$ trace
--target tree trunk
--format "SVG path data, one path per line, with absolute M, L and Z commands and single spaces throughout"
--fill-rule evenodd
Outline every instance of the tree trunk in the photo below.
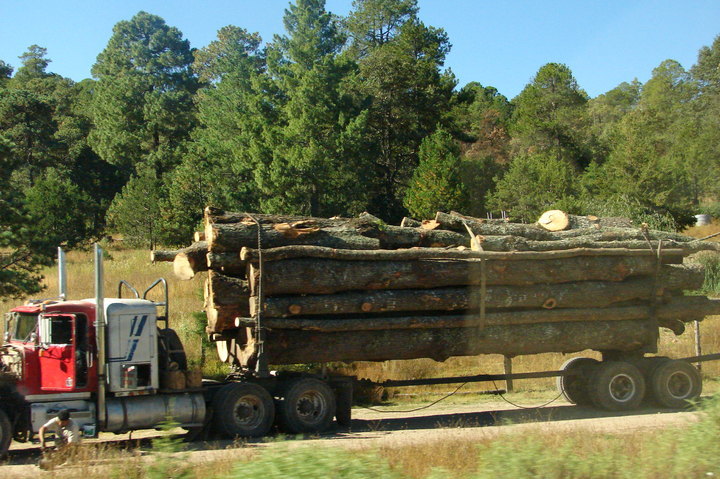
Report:
M 710 300 L 703 297 L 701 302 L 694 297 L 677 298 L 670 304 L 657 305 L 653 313 L 649 305 L 624 306 L 603 308 L 595 307 L 587 308 L 551 309 L 543 309 L 520 311 L 496 311 L 481 315 L 477 313 L 468 313 L 460 315 L 389 317 L 366 317 L 354 319 L 327 319 L 269 318 L 263 320 L 263 327 L 274 329 L 285 329 L 327 332 L 348 332 L 386 330 L 457 328 L 481 328 L 493 326 L 530 325 L 547 323 L 621 321 L 649 319 L 691 321 L 702 319 L 706 316 L 720 314 L 720 300 Z M 253 319 L 245 324 L 253 324 Z
M 230 276 L 211 270 L 208 275 L 205 294 L 206 298 L 211 297 L 215 305 L 220 305 L 224 306 L 231 305 L 238 305 L 242 303 L 246 304 L 245 308 L 247 308 L 247 304 L 250 296 L 249 292 L 248 281 Z
M 472 356 L 482 354 L 502 354 L 510 356 L 551 352 L 571 353 L 587 349 L 602 350 L 656 352 L 657 327 L 655 321 L 645 320 L 626 321 L 602 321 L 530 324 L 473 328 L 415 329 L 324 333 L 311 331 L 269 330 L 266 337 L 265 350 L 270 364 L 289 364 L 338 361 L 377 361 L 406 359 L 429 358 L 441 361 L 453 356 Z
M 196 242 L 186 248 L 179 250 L 173 261 L 173 269 L 175 274 L 179 279 L 186 280 L 192 279 L 197 272 L 207 270 L 207 259 L 208 247 L 206 242 Z
M 150 254 L 150 259 L 152 263 L 159 262 L 173 262 L 178 252 L 177 250 L 170 251 L 162 250 L 152 250 Z
M 297 258 L 322 258 L 355 261 L 400 261 L 426 259 L 449 260 L 485 259 L 499 261 L 554 259 L 582 256 L 649 256 L 656 257 L 656 252 L 649 249 L 634 250 L 623 248 L 581 248 L 535 252 L 531 251 L 475 251 L 462 247 L 455 249 L 429 248 L 413 248 L 390 250 L 348 250 L 309 245 L 292 245 L 266 249 L 262 251 L 263 261 L 274 261 Z M 677 249 L 665 249 L 661 253 L 663 263 L 681 263 L 683 250 Z M 257 265 L 259 261 L 259 251 L 253 248 L 243 247 L 239 256 L 242 261 Z
M 313 295 L 271 296 L 265 298 L 263 316 L 268 317 L 314 316 L 356 314 L 374 314 L 390 312 L 429 311 L 455 311 L 478 310 L 481 299 L 479 286 L 406 290 L 354 291 L 329 295 Z M 649 298 L 654 286 L 655 277 L 649 276 L 629 279 L 622 282 L 607 282 L 587 281 L 559 284 L 543 284 L 523 286 L 491 286 L 486 289 L 485 305 L 487 309 L 502 308 L 603 308 L 615 303 L 640 299 L 645 300 Z M 703 271 L 683 266 L 663 265 L 656 290 L 657 297 L 662 297 L 665 293 L 697 289 L 702 286 L 704 278 Z M 250 316 L 256 316 L 256 304 L 253 297 L 250 303 Z
M 422 222 L 421 222 L 409 217 L 404 217 L 401 222 L 400 225 L 402 227 L 413 227 L 413 228 L 422 226 Z
M 291 259 L 264 263 L 264 292 L 266 296 L 282 294 L 329 294 L 341 291 L 392 289 L 423 289 L 452 286 L 476 285 L 481 283 L 483 268 L 482 260 L 351 261 L 328 259 Z M 559 259 L 503 261 L 487 261 L 486 268 L 487 285 L 523 285 L 543 283 L 565 283 L 590 280 L 603 281 L 621 281 L 627 277 L 647 275 L 655 273 L 657 260 L 651 256 L 578 256 Z M 260 269 L 251 264 L 249 274 L 251 293 L 256 296 Z
M 476 219 L 438 212 L 434 220 L 439 223 L 441 228 L 465 233 L 467 225 L 475 235 L 483 236 L 489 241 L 504 241 L 521 243 L 528 240 L 551 243 L 546 247 L 540 247 L 544 250 L 556 248 L 563 249 L 562 243 L 553 242 L 568 241 L 576 237 L 578 242 L 587 241 L 596 241 L 600 247 L 612 247 L 602 245 L 606 242 L 615 241 L 629 241 L 634 240 L 644 242 L 643 249 L 649 248 L 646 237 L 642 230 L 638 228 L 615 226 L 624 224 L 621 218 L 608 218 L 607 224 L 601 221 L 602 229 L 593 226 L 555 232 L 547 231 L 536 225 L 502 222 L 488 223 Z M 691 237 L 679 234 L 653 230 L 648 230 L 646 233 L 656 249 L 658 240 L 670 241 L 681 243 L 699 243 Z M 503 237 L 503 239 L 488 239 L 493 236 Z M 535 249 L 525 245 L 524 249 Z M 507 249 L 513 245 L 508 244 Z M 536 243 L 527 242 L 531 245 Z
M 306 244 L 346 249 L 370 250 L 375 249 L 395 249 L 422 246 L 427 247 L 468 246 L 469 240 L 467 235 L 449 231 L 428 231 L 421 228 L 407 228 L 386 225 L 370 215 L 365 215 L 359 218 L 345 218 L 333 219 L 290 217 L 273 217 L 263 216 L 261 222 L 262 234 L 260 239 L 263 248 Z M 212 217 L 206 217 L 205 235 L 211 252 L 239 251 L 243 246 L 258 248 L 257 226 L 252 220 L 229 223 L 212 222 Z M 280 222 L 289 219 L 298 220 Z
M 517 236 L 478 236 L 481 247 L 486 251 L 552 251 L 568 249 L 583 248 L 593 249 L 598 248 L 616 248 L 642 250 L 657 250 L 659 242 L 653 239 L 650 243 L 645 239 L 631 240 L 607 240 L 608 236 L 602 237 L 603 233 L 598 233 L 597 237 L 586 236 L 550 241 L 540 241 L 530 240 Z M 682 249 L 684 257 L 700 251 L 719 251 L 720 247 L 717 243 L 705 242 L 679 242 L 672 240 L 662 240 L 663 244 L 662 249 Z

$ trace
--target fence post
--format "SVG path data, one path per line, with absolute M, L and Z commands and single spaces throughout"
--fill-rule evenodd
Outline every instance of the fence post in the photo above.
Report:
M 509 356 L 504 356 L 504 374 L 508 375 L 512 374 L 512 358 Z M 513 392 L 513 380 L 508 378 L 506 381 L 506 388 L 507 392 Z

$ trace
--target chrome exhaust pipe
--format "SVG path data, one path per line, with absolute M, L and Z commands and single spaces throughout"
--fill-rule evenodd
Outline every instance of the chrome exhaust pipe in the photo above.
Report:
M 96 335 L 98 358 L 98 388 L 97 405 L 98 429 L 103 430 L 107 423 L 106 398 L 106 339 L 105 341 L 107 323 L 106 322 L 104 306 L 103 267 L 103 251 L 98 244 L 95 244 L 95 292 L 96 310 L 95 319 Z
M 67 299 L 67 275 L 65 253 L 62 247 L 58 247 L 58 278 L 59 298 L 63 301 Z

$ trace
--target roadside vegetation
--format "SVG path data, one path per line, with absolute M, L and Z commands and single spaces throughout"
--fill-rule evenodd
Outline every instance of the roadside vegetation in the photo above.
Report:
M 337 479 L 372 478 L 387 479 L 517 479 L 532 478 L 555 479 L 639 479 L 710 478 L 720 474 L 720 457 L 717 438 L 720 434 L 720 399 L 704 400 L 698 411 L 699 420 L 681 428 L 610 434 L 588 434 L 584 431 L 556 433 L 549 428 L 526 431 L 509 431 L 500 436 L 475 441 L 461 440 L 431 440 L 418 444 L 391 444 L 381 447 L 345 448 L 341 442 L 330 446 L 306 445 L 292 441 L 265 446 L 257 445 L 214 451 L 200 459 L 190 459 L 179 444 L 164 440 L 150 456 L 137 449 L 128 450 L 105 445 L 84 448 L 75 466 L 64 466 L 53 471 L 53 477 L 60 479 L 81 476 L 86 478 L 137 479 L 183 478 L 192 479 L 237 479 L 247 477 L 261 477 L 265 479 L 297 479 L 327 477 Z M 44 477 L 32 474 L 20 478 Z

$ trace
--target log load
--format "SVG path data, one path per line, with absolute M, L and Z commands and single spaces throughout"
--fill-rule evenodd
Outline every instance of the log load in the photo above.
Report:
M 485 300 L 486 308 L 526 308 L 543 309 L 566 308 L 600 308 L 623 302 L 635 300 L 648 300 L 654 289 L 660 301 L 670 300 L 661 298 L 666 294 L 680 295 L 684 289 L 692 290 L 699 289 L 703 283 L 703 272 L 697 267 L 678 265 L 663 265 L 656 286 L 652 277 L 633 278 L 623 282 L 588 281 L 557 284 L 537 284 L 525 286 L 491 286 L 487 288 Z M 273 318 L 297 316 L 314 316 L 415 311 L 458 311 L 475 310 L 479 308 L 479 289 L 470 287 L 446 287 L 442 288 L 360 291 L 323 295 L 283 295 L 266 297 L 263 303 L 263 316 Z M 253 299 L 250 303 L 250 316 L 257 316 L 257 301 Z M 242 294 L 229 293 L 230 297 L 243 298 Z
M 571 353 L 587 349 L 654 352 L 658 326 L 651 320 L 631 320 L 627 321 L 603 321 L 529 324 L 474 328 L 410 329 L 369 331 L 337 332 L 292 331 L 279 329 L 268 331 L 265 341 L 265 351 L 271 364 L 292 364 L 312 362 L 345 361 L 379 361 L 401 359 L 429 358 L 441 361 L 454 356 L 472 356 L 482 354 L 502 354 L 510 356 L 551 352 Z M 253 358 L 246 347 L 241 360 L 251 363 Z
M 628 255 L 624 256 L 574 256 L 555 259 L 526 259 L 498 261 L 477 259 L 459 260 L 362 261 L 348 261 L 329 259 L 314 259 L 300 258 L 265 263 L 263 267 L 263 286 L 265 295 L 298 294 L 330 294 L 342 291 L 392 289 L 421 289 L 465 285 L 479 285 L 485 279 L 489 285 L 513 285 L 520 286 L 541 283 L 565 283 L 579 281 L 621 281 L 628 277 L 652 274 L 656 269 L 657 258 L 649 255 L 640 256 Z M 257 295 L 261 269 L 251 264 L 248 271 L 248 278 L 252 295 Z
M 173 264 L 178 275 L 188 278 L 207 270 L 205 309 L 208 317 L 207 330 L 216 341 L 224 359 L 242 367 L 252 367 L 256 358 L 258 330 L 265 332 L 264 349 L 271 365 L 334 361 L 434 358 L 491 353 L 511 355 L 584 350 L 654 352 L 660 326 L 682 334 L 684 323 L 720 313 L 720 304 L 703 297 L 684 296 L 684 291 L 699 289 L 705 276 L 702 268 L 682 263 L 684 257 L 699 250 L 717 250 L 717 245 L 671 233 L 635 228 L 624 218 L 569 217 L 565 229 L 550 232 L 539 225 L 473 218 L 456 213 L 441 213 L 425 221 L 405 219 L 402 226 L 387 225 L 367 212 L 354 219 L 234 213 L 208 208 L 205 212 L 205 239 L 175 253 Z

